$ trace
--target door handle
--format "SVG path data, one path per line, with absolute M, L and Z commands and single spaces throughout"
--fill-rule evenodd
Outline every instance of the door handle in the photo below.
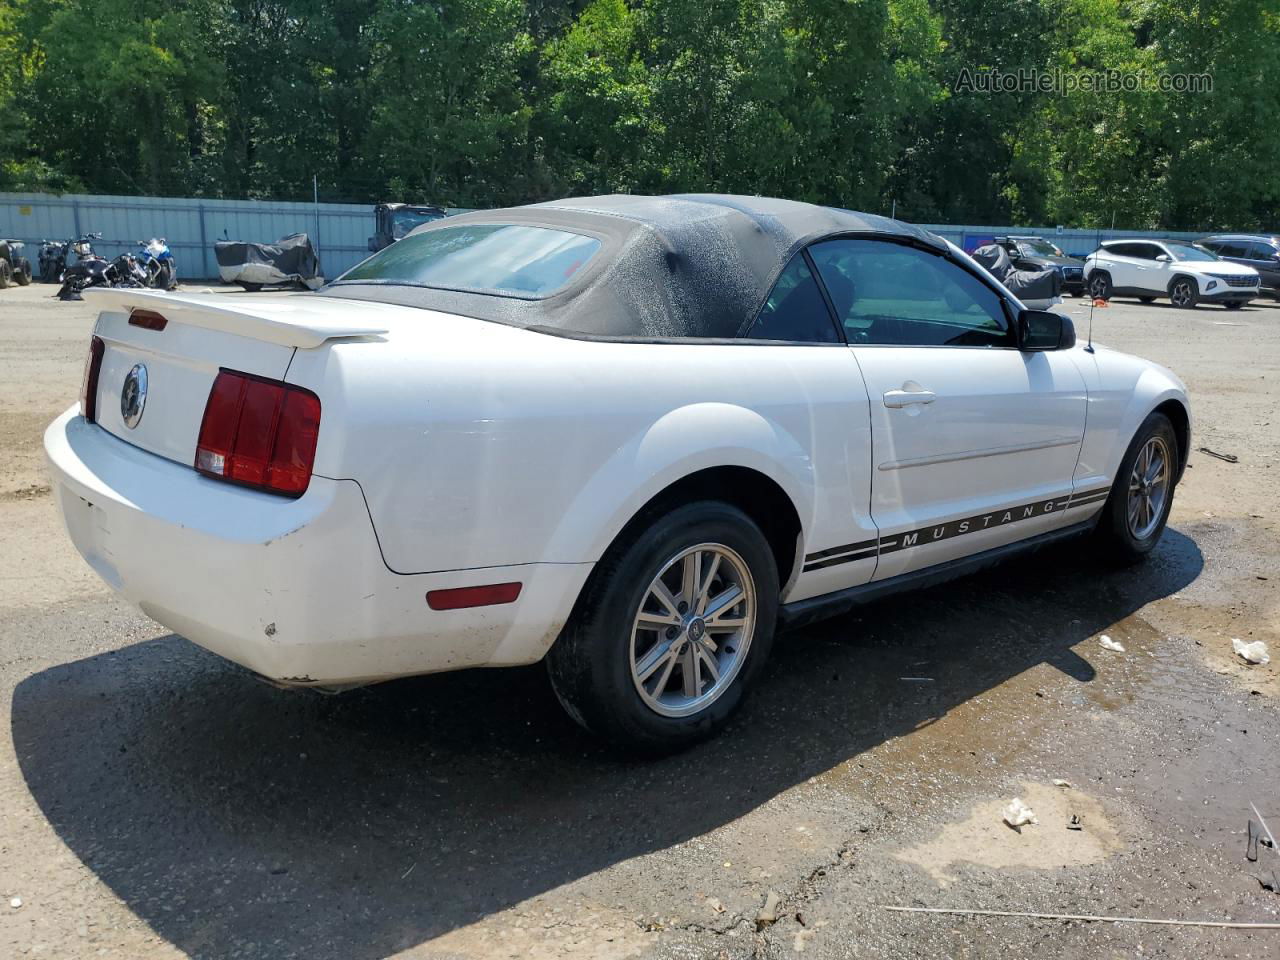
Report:
M 911 390 L 901 389 L 889 390 L 883 394 L 884 405 L 889 408 L 902 408 L 910 405 L 931 404 L 936 400 L 936 394 L 931 391 L 920 389 Z

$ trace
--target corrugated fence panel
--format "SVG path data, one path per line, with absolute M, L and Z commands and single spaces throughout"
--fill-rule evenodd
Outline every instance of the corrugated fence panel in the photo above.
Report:
M 1065 229 L 1059 234 L 1056 227 L 1018 227 L 995 225 L 959 225 L 919 224 L 923 228 L 942 236 L 968 252 L 992 241 L 995 236 L 1014 235 L 1038 236 L 1049 240 L 1069 254 L 1084 256 L 1094 251 L 1102 240 L 1129 237 L 1159 237 L 1169 239 L 1197 240 L 1206 234 L 1169 231 L 1104 230 Z
M 34 262 L 42 239 L 62 240 L 88 232 L 102 232 L 103 240 L 95 242 L 95 250 L 109 258 L 155 236 L 166 238 L 178 262 L 179 278 L 208 279 L 218 276 L 212 245 L 217 240 L 272 242 L 291 233 L 307 232 L 315 242 L 326 277 L 335 277 L 368 255 L 367 243 L 374 230 L 373 205 L 223 200 L 178 198 L 0 193 L 0 236 L 22 240 L 29 245 L 26 252 Z M 1019 227 L 992 225 L 929 225 L 922 225 L 969 251 L 999 235 L 1019 234 L 1044 236 L 1071 254 L 1087 254 L 1106 238 L 1156 236 L 1197 240 L 1197 233 L 1108 230 L 1065 230 L 1059 234 L 1054 227 Z
M 212 243 L 224 239 L 271 243 L 292 233 L 307 232 L 317 247 L 325 276 L 335 277 L 368 255 L 367 244 L 374 225 L 373 205 L 211 200 L 184 198 L 24 194 L 0 193 L 0 235 L 28 243 L 27 253 L 34 262 L 41 240 L 63 240 L 90 232 L 104 235 L 93 246 L 108 259 L 153 237 L 165 237 L 178 262 L 179 278 L 208 279 L 218 276 Z

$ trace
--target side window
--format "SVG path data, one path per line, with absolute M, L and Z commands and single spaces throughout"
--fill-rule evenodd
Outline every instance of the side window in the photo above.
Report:
M 1228 242 L 1221 245 L 1221 247 L 1216 251 L 1219 256 L 1233 258 L 1247 258 L 1248 254 L 1248 248 L 1246 244 L 1242 242 Z
M 1271 260 L 1276 256 L 1276 249 L 1268 244 L 1257 242 L 1253 242 L 1250 254 L 1250 259 L 1266 261 Z
M 1005 313 L 999 296 L 971 273 L 940 256 L 904 244 L 860 238 L 847 238 L 818 242 L 809 249 L 850 344 L 1001 347 L 1011 346 Z
M 1138 259 L 1150 261 L 1155 261 L 1158 256 L 1167 253 L 1164 249 L 1154 244 L 1139 243 L 1132 245 L 1134 251 L 1130 255 Z
M 822 343 L 839 343 L 840 339 L 823 296 L 802 254 L 796 254 L 780 276 L 755 321 L 746 335 L 750 339 L 795 342 Z
M 1115 243 L 1104 248 L 1109 254 L 1124 257 L 1134 257 L 1138 256 L 1136 249 L 1137 245 L 1129 243 Z

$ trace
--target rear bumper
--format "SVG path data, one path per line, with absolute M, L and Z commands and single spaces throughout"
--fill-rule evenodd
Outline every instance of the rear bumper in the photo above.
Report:
M 403 576 L 385 566 L 358 483 L 315 477 L 303 498 L 290 500 L 213 481 L 186 467 L 134 448 L 80 417 L 73 407 L 46 429 L 45 448 L 55 496 L 74 546 L 107 583 L 157 622 L 214 652 L 274 680 L 297 684 L 349 684 L 466 667 L 529 663 L 541 658 L 558 634 L 592 565 L 588 564 L 529 564 Z M 424 601 L 427 591 L 510 581 L 524 585 L 514 604 L 433 612 Z

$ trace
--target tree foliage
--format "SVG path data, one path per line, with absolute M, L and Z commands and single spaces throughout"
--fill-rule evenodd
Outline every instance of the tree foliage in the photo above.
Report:
M 245 197 L 308 198 L 315 183 L 327 200 L 407 199 L 478 207 L 583 193 L 709 191 L 772 194 L 899 215 L 919 221 L 1056 222 L 1087 226 L 1276 229 L 1280 206 L 1280 10 L 1273 0 L 678 0 L 139 0 L 116 6 L 92 0 L 0 0 L 0 188 Z M 1057 76 L 1210 74 L 1212 91 L 1128 89 L 1103 92 L 1062 86 L 989 92 L 964 87 L 959 77 L 993 71 Z

